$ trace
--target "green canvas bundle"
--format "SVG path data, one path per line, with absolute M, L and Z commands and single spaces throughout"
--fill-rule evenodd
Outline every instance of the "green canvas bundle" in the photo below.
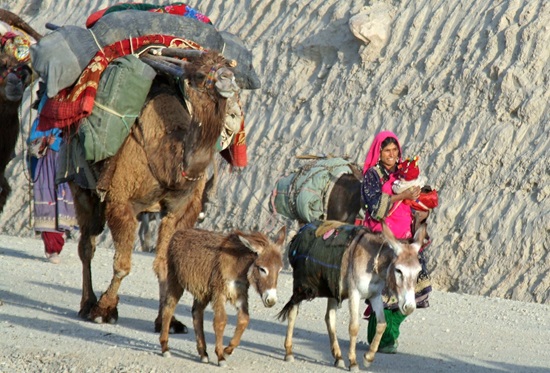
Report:
M 309 164 L 294 172 L 278 180 L 276 186 L 271 195 L 271 200 L 269 205 L 271 212 L 283 215 L 291 219 L 299 219 L 305 222 L 325 219 L 329 196 L 333 186 L 341 175 L 353 173 L 353 163 L 348 160 L 341 158 L 329 158 L 319 160 Z
M 78 130 L 78 135 L 83 146 L 86 160 L 96 162 L 114 156 L 130 132 L 132 126 L 142 109 L 156 73 L 154 69 L 141 61 L 135 56 L 130 54 L 116 59 L 109 64 L 101 76 L 93 110 L 91 115 L 83 119 Z

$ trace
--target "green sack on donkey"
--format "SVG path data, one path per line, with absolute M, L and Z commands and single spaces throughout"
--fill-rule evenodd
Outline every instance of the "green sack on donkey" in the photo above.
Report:
M 79 128 L 78 134 L 83 145 L 86 160 L 96 162 L 112 156 L 116 153 L 130 132 L 132 126 L 142 109 L 156 73 L 154 69 L 141 61 L 135 55 L 127 55 L 112 61 L 101 75 L 93 110 L 90 116 L 83 119 Z

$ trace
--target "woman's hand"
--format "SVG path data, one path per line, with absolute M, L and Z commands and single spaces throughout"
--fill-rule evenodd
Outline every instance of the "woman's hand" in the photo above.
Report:
M 420 187 L 416 186 L 409 188 L 403 192 L 401 194 L 403 198 L 401 199 L 405 200 L 405 199 L 409 200 L 413 200 L 413 201 L 418 199 L 420 195 L 421 189 Z

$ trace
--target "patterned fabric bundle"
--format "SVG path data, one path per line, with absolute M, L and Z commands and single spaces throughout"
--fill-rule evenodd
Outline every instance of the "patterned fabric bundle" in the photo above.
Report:
M 82 73 L 79 79 L 73 88 L 68 88 L 64 89 L 54 98 L 49 100 L 40 114 L 39 130 L 44 131 L 53 128 L 64 128 L 77 123 L 83 118 L 89 116 L 93 109 L 98 86 L 101 75 L 111 61 L 117 58 L 131 53 L 144 45 L 155 43 L 165 45 L 171 47 L 188 46 L 194 49 L 203 49 L 197 44 L 190 41 L 172 36 L 162 35 L 148 35 L 142 37 L 124 40 L 114 43 L 100 50 Z
M 1 45 L 0 52 L 8 54 L 15 57 L 19 62 L 24 63 L 29 62 L 30 58 L 30 54 L 29 49 L 31 45 L 36 43 L 33 37 L 30 36 L 22 30 L 5 22 L 0 21 L 0 43 Z
M 107 14 L 118 11 L 129 10 L 143 10 L 151 12 L 162 13 L 184 16 L 190 18 L 195 19 L 204 23 L 212 24 L 209 18 L 205 15 L 199 12 L 193 8 L 181 2 L 178 2 L 173 4 L 165 6 L 159 6 L 150 4 L 136 3 L 131 3 L 117 4 L 107 8 L 98 11 L 89 16 L 86 22 L 86 27 L 89 28 L 93 26 L 100 18 Z

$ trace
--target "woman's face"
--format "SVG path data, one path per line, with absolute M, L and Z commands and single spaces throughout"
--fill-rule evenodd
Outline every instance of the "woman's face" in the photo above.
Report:
M 388 144 L 387 146 L 381 149 L 380 156 L 380 161 L 383 166 L 387 169 L 392 169 L 396 164 L 398 160 L 399 152 L 398 146 L 395 144 Z

